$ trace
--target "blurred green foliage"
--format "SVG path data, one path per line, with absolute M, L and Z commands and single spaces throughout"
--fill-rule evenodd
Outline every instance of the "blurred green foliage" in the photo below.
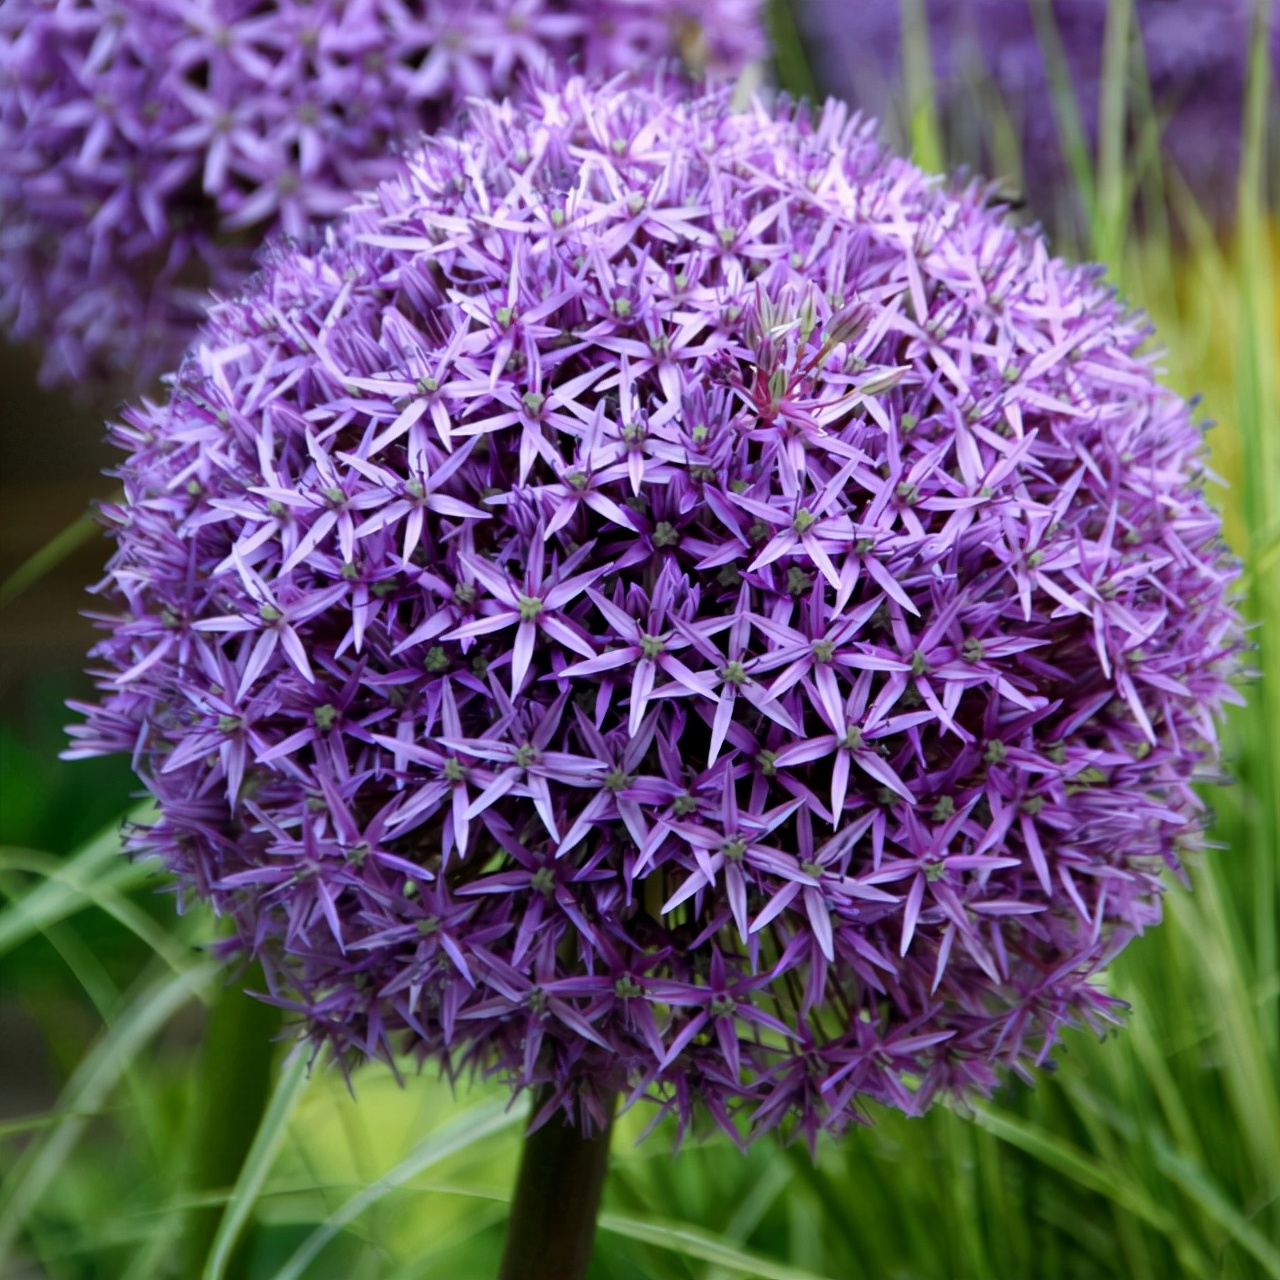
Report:
M 64 726 L 72 717 L 65 705 L 68 698 L 88 696 L 88 682 L 77 674 L 46 674 L 28 683 L 0 727 L 0 840 L 7 845 L 19 845 L 64 854 L 89 838 L 124 809 L 130 792 L 140 788 L 130 771 L 127 759 L 113 758 L 71 763 L 57 759 L 65 744 Z
M 1280 1275 L 1280 966 L 1277 962 L 1276 838 L 1280 827 L 1280 417 L 1278 410 L 1277 228 L 1261 210 L 1266 70 L 1260 43 L 1252 86 L 1239 228 L 1223 246 L 1174 194 L 1180 237 L 1148 219 L 1140 236 L 1128 216 L 1144 177 L 1120 164 L 1114 139 L 1089 177 L 1094 251 L 1158 322 L 1175 386 L 1204 393 L 1214 464 L 1235 486 L 1224 495 L 1228 534 L 1246 562 L 1247 610 L 1261 626 L 1257 682 L 1226 730 L 1226 759 L 1237 781 L 1214 792 L 1216 849 L 1190 870 L 1193 892 L 1171 885 L 1165 925 L 1123 954 L 1108 980 L 1134 1008 L 1126 1029 L 1104 1042 L 1068 1035 L 1053 1070 L 1032 1089 L 1013 1083 L 975 1110 L 938 1108 L 921 1120 L 877 1113 L 874 1125 L 820 1146 L 817 1160 L 766 1140 L 743 1156 L 719 1137 L 688 1145 L 674 1158 L 663 1130 L 637 1146 L 643 1114 L 620 1121 L 592 1275 L 595 1280 L 814 1280 L 988 1280 L 1201 1277 L 1253 1280 Z M 275 1016 L 239 992 L 252 975 L 221 973 L 203 951 L 218 929 L 201 907 L 179 916 L 158 872 L 119 859 L 115 832 L 133 789 L 125 761 L 59 764 L 64 696 L 83 687 L 69 676 L 32 687 L 0 734 L 0 1022 L 10 1036 L 0 1148 L 0 1274 L 18 1280 L 153 1280 L 164 1277 L 246 1280 L 468 1280 L 495 1272 L 523 1115 L 485 1085 L 457 1091 L 406 1063 L 403 1083 L 381 1066 L 362 1070 L 352 1083 L 274 1042 Z M 916 137 L 924 159 L 937 158 L 936 132 L 922 107 Z M 1112 81 L 1108 108 L 1122 129 L 1126 88 Z M 782 69 L 797 76 L 796 49 L 783 49 Z

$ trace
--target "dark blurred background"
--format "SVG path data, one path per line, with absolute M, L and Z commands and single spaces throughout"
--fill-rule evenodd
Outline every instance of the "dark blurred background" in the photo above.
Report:
M 0 612 L 0 844 L 66 853 L 122 812 L 134 787 L 126 761 L 108 760 L 70 764 L 59 760 L 66 699 L 86 695 L 92 687 L 82 668 L 94 631 L 82 612 L 90 601 L 85 589 L 100 576 L 107 542 L 96 533 Z M 112 464 L 114 451 L 105 441 L 104 406 L 73 402 L 69 395 L 41 390 L 36 381 L 36 361 L 31 351 L 0 345 L 0 582 L 5 582 L 31 556 L 83 516 L 92 501 L 110 494 L 113 482 L 101 472 Z M 9 980 L 0 982 L 0 1120 L 49 1108 L 56 1098 L 67 1064 L 57 1061 L 59 1041 L 73 1063 L 82 1037 L 94 1033 L 92 1017 L 74 1002 L 57 998 L 62 986 L 48 964 L 49 955 L 37 943 L 5 961 Z M 17 968 L 37 972 L 44 967 L 46 982 L 18 982 Z M 40 1017 L 40 1005 L 56 1016 Z
M 55 764 L 60 744 L 59 717 L 50 714 L 65 698 L 84 695 L 91 686 L 81 670 L 94 631 L 82 612 L 91 602 L 84 590 L 100 576 L 107 542 L 95 533 L 0 612 L 0 842 L 64 852 L 120 810 L 122 793 L 129 786 L 127 770 Z M 0 582 L 85 513 L 92 501 L 111 494 L 113 481 L 101 473 L 112 464 L 114 451 L 106 442 L 104 419 L 111 406 L 74 402 L 64 393 L 43 391 L 35 381 L 36 362 L 30 351 L 0 345 Z

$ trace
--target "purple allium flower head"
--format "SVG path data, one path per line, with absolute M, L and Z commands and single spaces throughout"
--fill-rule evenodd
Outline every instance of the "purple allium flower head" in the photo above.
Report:
M 908 1110 L 1043 1061 L 1064 1024 L 1107 1020 L 1116 1004 L 1095 983 L 1108 959 L 1159 916 L 1159 875 L 1197 835 L 1192 777 L 1215 760 L 1214 724 L 1240 640 L 1218 520 L 1198 487 L 1200 438 L 1186 404 L 1156 382 L 1144 322 L 1118 304 L 1095 270 L 1067 266 L 1001 218 L 979 187 L 953 192 L 882 150 L 833 103 L 816 120 L 647 88 L 570 83 L 522 108 L 479 105 L 460 134 L 438 135 L 335 227 L 320 252 L 279 251 L 244 298 L 218 305 L 164 403 L 130 411 L 119 429 L 126 501 L 107 513 L 118 544 L 104 589 L 117 611 L 96 651 L 105 696 L 79 731 L 79 754 L 130 751 L 162 814 L 137 840 L 236 922 L 240 944 L 262 955 L 276 997 L 349 1057 L 409 1046 L 457 1071 L 497 1071 L 515 1087 L 552 1082 L 594 1116 L 613 1092 L 654 1097 L 681 1119 L 839 1129 L 868 1097 Z
M 943 126 L 956 156 L 988 167 L 993 162 L 989 124 L 995 118 L 988 89 L 993 86 L 1005 99 L 1004 121 L 1019 145 L 1026 195 L 1036 212 L 1057 222 L 1076 216 L 1069 172 L 1059 142 L 1055 108 L 1030 0 L 925 0 L 931 54 Z M 1231 215 L 1237 180 L 1253 0 L 1135 0 L 1134 21 L 1141 36 L 1141 56 L 1167 155 L 1206 211 L 1221 222 Z M 905 138 L 906 122 L 902 83 L 901 12 L 898 0 L 797 0 L 796 13 L 819 83 L 891 124 L 897 142 Z M 1086 133 L 1096 143 L 1108 0 L 1058 0 L 1047 5 L 1060 38 Z M 1273 13 L 1268 42 L 1273 77 L 1280 78 L 1280 22 Z
M 764 51 L 757 0 L 209 0 L 8 0 L 0 9 L 0 322 L 19 338 L 34 338 L 45 346 L 44 376 L 49 382 L 128 378 L 141 385 L 177 362 L 203 312 L 208 290 L 234 291 L 249 271 L 257 244 L 274 229 L 299 239 L 393 169 L 391 145 L 434 129 L 471 95 L 496 96 L 567 65 L 604 76 L 679 56 L 696 75 L 730 76 Z

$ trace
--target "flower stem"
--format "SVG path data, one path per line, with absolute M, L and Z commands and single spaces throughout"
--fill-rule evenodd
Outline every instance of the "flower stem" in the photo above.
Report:
M 588 1135 L 558 1112 L 540 1128 L 526 1134 L 511 1208 L 505 1248 L 497 1280 L 584 1280 L 591 1255 L 602 1189 L 607 1171 L 611 1124 Z M 532 1115 L 536 1115 L 550 1098 L 545 1089 L 536 1094 Z

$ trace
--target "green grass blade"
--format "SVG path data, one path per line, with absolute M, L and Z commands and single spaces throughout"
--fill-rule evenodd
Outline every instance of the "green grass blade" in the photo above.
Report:
M 284 1141 L 291 1118 L 309 1082 L 307 1045 L 298 1045 L 288 1058 L 241 1170 L 231 1197 L 213 1240 L 204 1272 L 204 1280 L 223 1280 L 234 1249 Z
M 218 967 L 208 962 L 145 987 L 79 1065 L 65 1087 L 58 1109 L 62 1117 L 53 1128 L 27 1148 L 0 1188 L 0 1271 L 26 1218 L 60 1170 L 89 1121 L 87 1117 L 101 1110 L 108 1096 L 149 1040 L 211 980 Z
M 936 89 L 933 74 L 928 20 L 924 0 L 900 0 L 902 28 L 902 62 L 903 86 L 907 100 L 913 161 L 928 172 L 941 172 L 945 166 L 944 150 L 937 108 Z
M 752 1188 L 741 1200 L 723 1233 L 727 1239 L 740 1243 L 752 1233 L 780 1194 L 786 1189 L 790 1181 L 790 1172 L 786 1164 L 778 1158 L 770 1163 Z
M 83 514 L 15 569 L 0 585 L 0 610 L 8 606 L 34 584 L 102 532 L 102 527 L 95 512 L 91 510 Z
M 750 1252 L 719 1236 L 689 1225 L 655 1218 L 606 1211 L 599 1214 L 599 1229 L 651 1246 L 714 1265 L 739 1275 L 767 1280 L 829 1280 L 812 1272 L 785 1265 Z
M 842 1187 L 839 1179 L 829 1175 L 821 1166 L 810 1159 L 807 1152 L 797 1146 L 788 1146 L 780 1155 L 786 1160 L 795 1183 L 807 1186 L 824 1210 L 832 1232 L 842 1240 L 852 1255 L 858 1257 L 859 1243 L 857 1225 L 845 1211 L 841 1199 Z
M 113 918 L 143 942 L 176 973 L 181 973 L 198 963 L 197 955 L 138 907 L 119 892 L 114 885 L 103 884 L 92 893 L 91 903 Z
M 276 1045 L 282 1022 L 282 1010 L 248 994 L 247 989 L 264 989 L 267 984 L 260 967 L 255 964 L 222 987 L 207 1016 L 196 1070 L 192 1077 L 185 1114 L 184 1148 L 189 1152 L 182 1190 L 196 1196 L 230 1187 L 236 1181 L 270 1100 L 279 1056 Z M 199 1280 L 225 1208 L 222 1203 L 197 1207 L 170 1216 L 180 1224 L 182 1265 L 175 1280 Z
M 1094 220 L 1094 245 L 1097 256 L 1109 265 L 1118 283 L 1122 266 L 1128 207 L 1126 172 L 1126 96 L 1128 84 L 1128 57 L 1133 15 L 1133 0 L 1112 0 L 1107 9 L 1100 91 L 1096 214 Z
M 98 886 L 105 883 L 118 891 L 141 883 L 156 873 L 154 867 L 144 862 L 124 862 L 121 858 L 122 851 L 121 822 L 117 821 L 80 849 L 51 876 L 0 911 L 0 955 L 4 954 L 53 923 L 88 906 Z M 154 807 L 149 802 L 132 811 L 124 821 L 128 823 L 141 823 L 154 814 Z
M 1208 1217 L 1219 1225 L 1246 1250 L 1258 1260 L 1270 1275 L 1280 1276 L 1280 1247 L 1268 1240 L 1240 1211 L 1205 1172 L 1171 1147 L 1156 1133 L 1153 1138 L 1161 1171 L 1180 1186 Z
M 796 98 L 812 100 L 816 97 L 815 84 L 791 5 L 784 0 L 770 0 L 766 13 L 778 83 L 781 88 Z
M 1084 207 L 1087 225 L 1093 226 L 1097 201 L 1095 172 L 1081 112 L 1051 0 L 1028 0 L 1050 88 L 1058 135 L 1078 193 Z
M 1173 1236 L 1179 1227 L 1176 1215 L 1156 1202 L 1142 1189 L 1120 1177 L 1112 1170 L 1057 1134 L 1012 1115 L 986 1107 L 975 1109 L 975 1121 L 1001 1140 L 1024 1151 L 1090 1190 L 1103 1195 L 1164 1234 Z
M 369 1208 L 434 1165 L 499 1133 L 509 1130 L 524 1122 L 523 1112 L 507 1106 L 504 1099 L 496 1098 L 482 1103 L 462 1113 L 423 1139 L 403 1161 L 347 1201 L 333 1213 L 305 1240 L 277 1273 L 274 1280 L 298 1280 L 325 1246 Z
M 1212 939 L 1213 945 L 1204 947 L 1202 961 L 1206 997 L 1217 1018 L 1216 1036 L 1226 1090 L 1234 1109 L 1233 1118 L 1239 1149 L 1252 1157 L 1256 1173 L 1272 1199 L 1280 1195 L 1280 1087 L 1274 1071 L 1275 1048 L 1264 1039 L 1261 1020 L 1269 1007 L 1254 1000 L 1238 956 L 1235 940 L 1240 930 L 1231 927 L 1219 881 L 1219 868 L 1215 862 L 1205 867 L 1198 878 L 1196 896 L 1177 895 L 1173 903 L 1187 938 Z
M 54 878 L 62 872 L 66 865 L 65 860 L 45 851 L 19 846 L 0 846 L 0 872 L 21 872 L 37 875 L 43 878 Z M 12 897 L 20 896 L 13 893 Z
M 196 962 L 194 954 L 144 911 L 118 891 L 114 883 L 121 880 L 130 888 L 140 864 L 121 863 L 118 867 L 107 870 L 96 882 L 82 887 L 64 875 L 64 863 L 51 855 L 30 851 L 5 848 L 0 850 L 0 867 L 16 867 L 25 871 L 37 871 L 49 880 L 56 880 L 69 890 L 80 894 L 82 908 L 96 907 L 114 919 L 143 942 L 175 972 L 181 972 Z M 9 877 L 0 871 L 0 891 L 16 903 L 22 896 L 14 892 Z M 39 931 L 46 934 L 57 923 L 57 919 L 44 923 Z M 153 874 L 153 869 L 142 867 L 143 874 Z
M 377 1280 L 424 1280 L 441 1276 L 442 1272 L 437 1265 L 440 1255 L 450 1250 L 455 1250 L 459 1245 L 484 1233 L 505 1219 L 507 1211 L 505 1202 L 495 1202 L 475 1209 L 467 1220 L 464 1226 L 456 1227 L 439 1241 L 418 1254 L 410 1261 L 383 1276 L 379 1275 Z
M 0 1123 L 0 1141 L 14 1137 L 53 1128 L 65 1119 L 74 1118 L 88 1120 L 109 1117 L 118 1110 L 114 1107 L 105 1107 L 96 1111 L 79 1111 L 73 1112 L 57 1111 L 21 1116 Z
M 1239 425 L 1244 462 L 1244 509 L 1254 570 L 1249 599 L 1250 614 L 1261 624 L 1257 637 L 1262 684 L 1254 693 L 1249 744 L 1254 776 L 1245 779 L 1254 800 L 1250 839 L 1254 888 L 1254 947 L 1258 973 L 1267 977 L 1277 970 L 1276 851 L 1280 843 L 1280 662 L 1280 594 L 1258 566 L 1272 532 L 1280 526 L 1280 393 L 1275 376 L 1280 333 L 1276 294 L 1276 269 L 1267 223 L 1266 170 L 1268 114 L 1272 92 L 1266 31 L 1272 5 L 1269 0 L 1255 0 L 1238 201 L 1241 346 L 1237 381 Z M 1260 1014 L 1266 1043 L 1273 1048 L 1280 1040 L 1280 1014 L 1274 1002 Z
M 169 1262 L 181 1231 L 181 1219 L 175 1216 L 164 1220 L 142 1242 L 127 1270 L 121 1275 L 120 1280 L 147 1280 L 170 1275 Z

